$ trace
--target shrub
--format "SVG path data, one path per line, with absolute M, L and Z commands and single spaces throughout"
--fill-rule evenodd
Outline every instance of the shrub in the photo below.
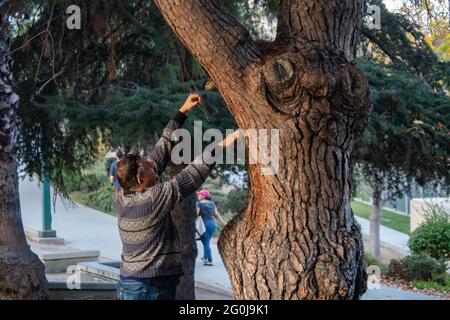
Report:
M 425 210 L 425 221 L 411 234 L 408 246 L 413 254 L 426 254 L 436 259 L 447 260 L 450 258 L 450 224 L 448 221 L 448 216 L 444 209 L 441 205 L 433 204 L 429 204 Z
M 89 193 L 88 198 L 88 202 L 86 205 L 97 210 L 108 213 L 115 213 L 115 207 L 114 188 L 110 184 L 104 183 L 99 189 Z
M 405 275 L 407 274 L 407 271 L 401 260 L 393 259 L 392 259 L 389 264 L 387 274 L 390 277 L 398 279 L 405 279 Z
M 80 190 L 80 186 L 82 178 L 81 175 L 77 174 L 70 173 L 68 172 L 64 172 L 63 175 L 64 184 L 67 192 L 69 193 Z
M 218 210 L 221 214 L 224 214 L 226 211 L 224 206 L 225 200 L 226 199 L 224 194 L 222 191 L 213 189 L 209 188 L 211 189 L 207 189 L 210 191 L 212 198 L 211 200 L 214 202 Z
M 248 203 L 248 189 L 241 188 L 239 189 L 234 189 L 229 192 L 226 197 L 225 203 L 224 204 L 225 210 L 230 212 L 234 214 L 238 213 L 245 209 Z
M 378 266 L 380 268 L 381 274 L 385 274 L 387 272 L 388 268 L 388 266 L 380 261 L 380 260 L 369 253 L 367 252 L 364 253 L 365 257 L 365 269 L 367 270 L 368 267 L 374 265 Z
M 397 260 L 392 260 L 389 266 L 388 273 L 389 276 L 404 279 L 408 281 L 432 281 L 441 284 L 445 284 L 447 280 L 446 265 L 444 262 L 435 259 L 426 255 L 410 255 L 399 261 Z
M 421 290 L 431 289 L 443 291 L 450 291 L 450 279 L 447 279 L 446 283 L 441 284 L 433 282 L 421 281 L 414 281 L 413 286 Z
M 104 166 L 104 162 L 97 162 L 90 167 L 82 172 L 82 174 L 68 173 L 70 172 L 64 173 L 64 178 L 66 189 L 76 201 L 91 208 L 99 210 L 108 213 L 115 213 L 114 187 L 110 185 L 108 175 L 105 175 Z
M 105 182 L 105 178 L 92 173 L 87 173 L 82 176 L 80 180 L 79 191 L 88 192 L 96 191 L 97 190 L 102 187 L 102 186 Z

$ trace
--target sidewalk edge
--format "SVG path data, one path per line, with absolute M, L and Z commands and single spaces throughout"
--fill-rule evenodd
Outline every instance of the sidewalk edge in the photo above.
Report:
M 196 280 L 195 283 L 195 287 L 198 288 L 207 290 L 225 295 L 232 297 L 232 291 L 228 289 L 221 286 L 212 285 L 212 284 Z

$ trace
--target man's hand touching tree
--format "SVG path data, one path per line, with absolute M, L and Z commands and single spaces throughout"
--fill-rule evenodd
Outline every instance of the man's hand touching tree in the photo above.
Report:
M 228 135 L 225 139 L 218 143 L 218 146 L 222 148 L 227 148 L 235 144 L 233 143 L 238 140 L 241 136 L 242 134 L 242 130 L 240 129 Z
M 187 99 L 179 111 L 183 113 L 187 113 L 194 109 L 196 107 L 202 104 L 203 100 L 203 98 L 201 94 L 191 94 Z

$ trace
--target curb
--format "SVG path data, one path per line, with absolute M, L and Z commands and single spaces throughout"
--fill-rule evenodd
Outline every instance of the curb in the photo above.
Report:
M 230 290 L 221 286 L 216 285 L 200 281 L 195 281 L 195 287 L 197 288 L 206 290 L 221 294 L 228 296 L 232 298 L 232 290 Z

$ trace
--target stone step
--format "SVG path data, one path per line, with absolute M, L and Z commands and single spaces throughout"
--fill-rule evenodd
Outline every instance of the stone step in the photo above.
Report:
M 48 274 L 57 273 L 65 273 L 71 265 L 72 266 L 76 267 L 79 262 L 91 262 L 98 261 L 100 256 L 100 250 L 81 250 L 65 245 L 52 245 L 33 242 L 29 242 L 31 249 L 40 259 L 43 263 Z

